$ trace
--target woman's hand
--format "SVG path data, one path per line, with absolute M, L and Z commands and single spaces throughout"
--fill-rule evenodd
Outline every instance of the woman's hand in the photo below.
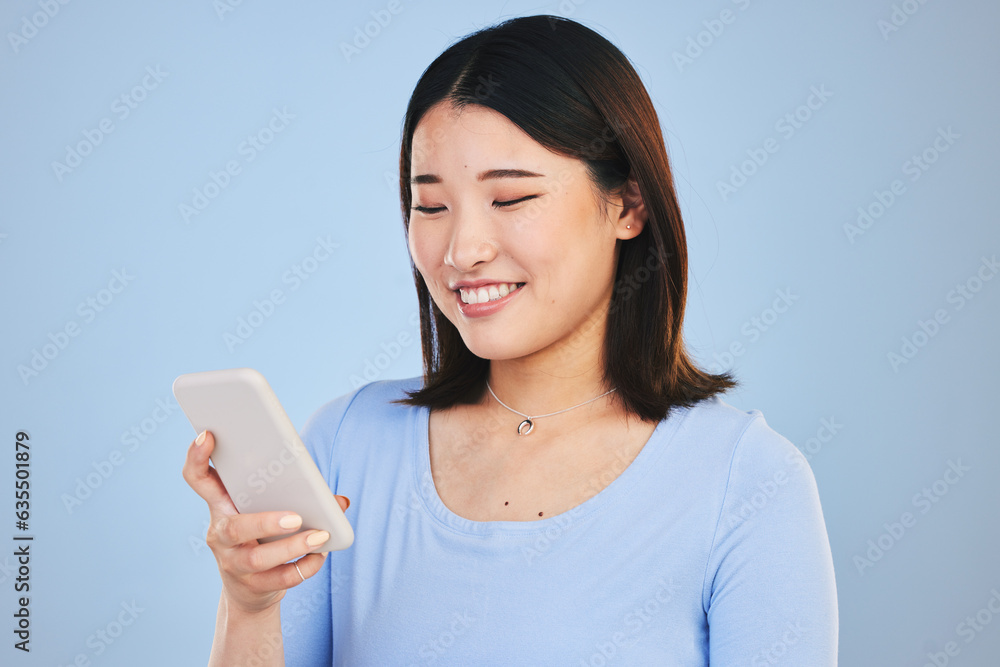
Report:
M 292 512 L 274 511 L 240 514 L 214 468 L 209 466 L 209 457 L 214 447 L 214 437 L 206 430 L 190 446 L 183 469 L 184 480 L 208 503 L 211 520 L 205 541 L 215 555 L 223 582 L 223 595 L 231 607 L 248 614 L 263 611 L 278 603 L 284 595 L 285 590 L 302 582 L 320 570 L 327 553 L 309 553 L 330 538 L 326 531 L 310 530 L 265 544 L 258 543 L 258 538 L 293 533 L 301 527 L 301 517 Z M 351 502 L 343 496 L 335 496 L 345 511 Z M 287 562 L 298 558 L 295 564 Z

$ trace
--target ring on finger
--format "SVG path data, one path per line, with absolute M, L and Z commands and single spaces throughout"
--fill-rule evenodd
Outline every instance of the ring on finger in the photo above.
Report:
M 296 570 L 302 579 L 303 583 L 305 580 L 305 578 L 298 566 L 297 562 L 293 562 L 293 564 Z

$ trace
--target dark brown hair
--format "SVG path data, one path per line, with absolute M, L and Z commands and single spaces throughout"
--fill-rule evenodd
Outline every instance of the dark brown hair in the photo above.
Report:
M 713 375 L 696 368 L 685 349 L 682 333 L 687 283 L 687 253 L 685 233 L 657 114 L 642 81 L 624 54 L 600 34 L 570 19 L 544 15 L 515 18 L 480 30 L 451 45 L 423 72 L 410 98 L 403 124 L 400 159 L 400 198 L 405 232 L 408 236 L 411 201 L 410 172 L 413 133 L 425 112 L 443 100 L 458 106 L 479 105 L 498 111 L 540 144 L 557 153 L 584 161 L 599 193 L 621 192 L 630 176 L 637 182 L 649 219 L 637 237 L 621 242 L 603 349 L 605 387 L 618 387 L 612 396 L 630 413 L 653 423 L 666 418 L 674 405 L 688 406 L 739 384 L 730 372 Z M 396 403 L 437 408 L 480 401 L 484 393 L 490 362 L 471 353 L 457 329 L 438 308 L 410 258 L 419 304 L 424 374 L 424 385 Z

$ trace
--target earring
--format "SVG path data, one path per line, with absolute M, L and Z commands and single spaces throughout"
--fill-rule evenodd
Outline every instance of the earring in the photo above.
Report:
M 629 225 L 627 225 L 627 229 L 629 229 L 632 227 Z

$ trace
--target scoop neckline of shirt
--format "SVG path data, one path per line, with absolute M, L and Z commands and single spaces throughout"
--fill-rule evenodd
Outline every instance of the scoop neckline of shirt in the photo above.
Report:
M 676 406 L 668 418 L 660 421 L 639 453 L 620 475 L 597 493 L 573 508 L 562 513 L 541 519 L 528 521 L 476 521 L 457 515 L 444 504 L 439 495 L 430 471 L 429 436 L 430 407 L 420 406 L 416 414 L 418 436 L 414 453 L 413 480 L 416 494 L 429 514 L 445 527 L 460 534 L 485 537 L 531 535 L 545 532 L 556 526 L 560 529 L 618 501 L 634 487 L 669 447 L 674 435 L 691 411 L 690 407 Z M 421 477 L 426 478 L 426 483 L 421 484 Z

